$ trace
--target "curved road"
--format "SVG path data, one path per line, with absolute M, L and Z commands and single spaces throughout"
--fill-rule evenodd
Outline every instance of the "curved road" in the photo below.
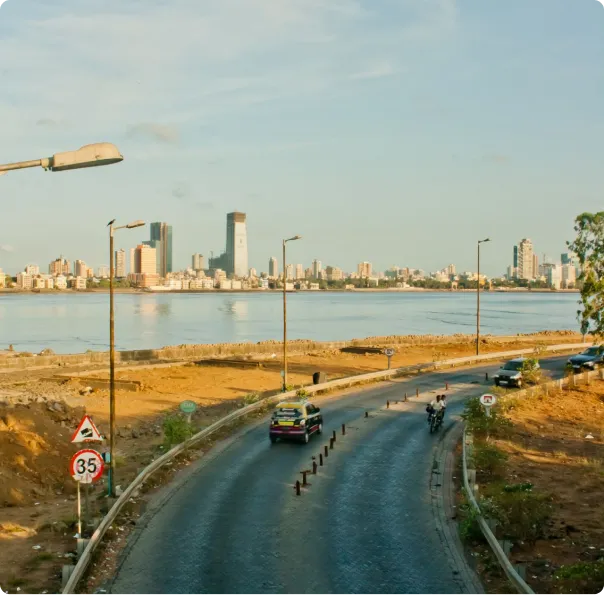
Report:
M 237 438 L 203 458 L 193 474 L 134 535 L 110 590 L 117 593 L 456 593 L 469 592 L 452 565 L 446 547 L 441 542 L 432 512 L 429 485 L 434 449 L 442 433 L 429 435 L 424 408 L 426 402 L 443 389 L 445 380 L 450 383 L 446 427 L 454 423 L 450 417 L 461 412 L 466 396 L 486 392 L 485 372 L 492 376 L 497 364 L 462 370 L 450 370 L 382 384 L 370 389 L 348 391 L 347 396 L 315 399 L 324 414 L 324 435 L 312 438 L 308 445 L 285 443 L 269 444 L 266 422 L 252 427 Z M 292 485 L 328 442 L 332 430 L 338 430 L 337 443 L 317 475 L 308 477 L 312 485 L 296 498 Z M 566 356 L 542 360 L 542 366 L 552 377 L 562 377 Z M 405 391 L 414 395 L 419 386 L 420 398 L 385 409 L 385 401 L 401 399 Z M 347 424 L 347 436 L 340 437 L 341 423 Z M 364 419 L 364 410 L 370 410 L 370 419 Z

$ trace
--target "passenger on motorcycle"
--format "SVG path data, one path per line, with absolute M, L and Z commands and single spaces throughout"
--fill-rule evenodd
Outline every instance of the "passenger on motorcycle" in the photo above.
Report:
M 428 415 L 428 423 L 430 420 L 430 418 L 433 413 L 437 415 L 443 415 L 444 411 L 443 410 L 443 405 L 441 401 L 441 396 L 437 395 L 435 399 L 431 401 L 431 402 L 426 408 Z

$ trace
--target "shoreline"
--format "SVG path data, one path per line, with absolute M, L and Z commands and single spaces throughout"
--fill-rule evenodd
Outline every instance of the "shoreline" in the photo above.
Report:
M 315 294 L 334 293 L 343 294 L 366 293 L 448 293 L 453 294 L 466 293 L 475 294 L 477 289 L 432 289 L 411 287 L 413 288 L 367 288 L 345 289 L 301 290 L 287 290 L 287 294 Z M 148 290 L 137 288 L 114 288 L 114 294 L 153 295 L 194 294 L 210 295 L 215 294 L 283 294 L 283 289 L 255 289 L 239 290 L 219 289 L 155 290 Z M 0 289 L 0 297 L 11 295 L 76 295 L 109 294 L 109 288 L 94 288 L 96 289 L 78 290 L 69 289 L 61 290 L 52 289 L 40 290 Z M 581 294 L 579 289 L 537 289 L 517 288 L 506 288 L 504 289 L 483 290 L 481 294 L 546 294 L 550 295 L 573 294 Z

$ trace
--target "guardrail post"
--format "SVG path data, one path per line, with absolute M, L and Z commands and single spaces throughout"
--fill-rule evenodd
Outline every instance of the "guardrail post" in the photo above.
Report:
M 345 424 L 342 424 L 342 435 L 346 435 L 346 429 Z
M 328 447 L 329 446 L 325 445 L 324 450 L 324 455 L 326 459 L 329 455 L 329 452 Z
M 300 482 L 301 481 L 297 480 L 294 487 L 296 492 L 296 495 L 299 496 L 301 495 L 301 487 Z
M 317 465 L 316 461 L 313 461 L 312 470 L 312 474 L 316 475 L 317 473 Z
M 334 447 L 334 440 L 332 437 L 330 440 L 329 449 L 333 449 Z
M 324 462 L 323 464 L 323 455 L 321 452 L 319 455 L 319 465 L 322 466 L 323 466 Z
M 336 441 L 336 432 L 337 431 L 333 430 L 332 437 L 333 442 L 335 443 Z

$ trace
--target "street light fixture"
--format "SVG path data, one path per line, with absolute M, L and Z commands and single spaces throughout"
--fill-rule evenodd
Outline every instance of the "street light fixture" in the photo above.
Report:
M 486 238 L 486 239 L 478 241 L 477 246 L 477 270 L 478 268 L 477 277 L 477 317 L 476 340 L 476 355 L 479 355 L 480 345 L 479 346 L 480 334 L 480 247 L 482 243 L 491 242 L 490 238 Z
M 286 286 L 287 282 L 286 261 L 286 243 L 292 241 L 301 239 L 301 235 L 297 235 L 288 239 L 284 239 L 282 243 L 283 247 L 283 368 L 282 375 L 283 377 L 282 392 L 286 392 L 287 388 L 287 327 L 286 304 Z
M 114 232 L 121 229 L 131 229 L 144 226 L 145 222 L 141 220 L 137 220 L 122 226 L 114 227 L 115 219 L 108 223 L 109 231 L 110 273 L 110 380 L 110 466 L 108 491 L 110 496 L 116 497 L 115 484 L 115 461 L 114 452 L 116 431 L 115 430 L 115 342 L 114 319 L 114 289 L 113 285 L 114 273 Z
M 116 146 L 110 143 L 97 143 L 84 146 L 77 150 L 54 154 L 52 157 L 0 165 L 0 175 L 10 171 L 36 167 L 40 167 L 55 172 L 99 166 L 109 165 L 123 161 L 123 157 L 120 153 Z

